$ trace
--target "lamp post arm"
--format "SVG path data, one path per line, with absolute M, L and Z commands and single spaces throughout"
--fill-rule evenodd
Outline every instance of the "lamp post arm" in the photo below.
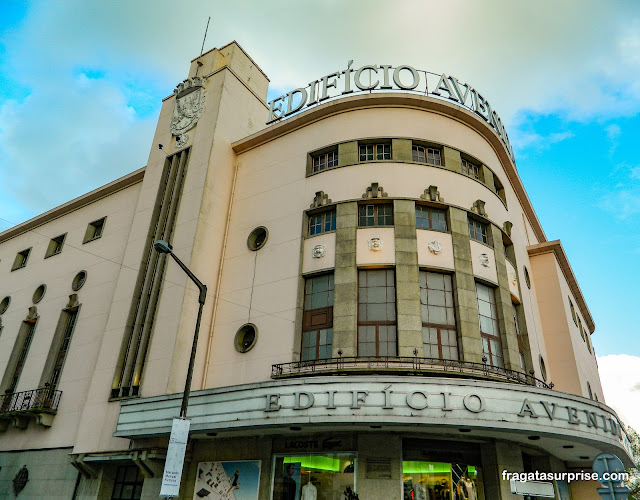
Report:
M 196 285 L 199 290 L 199 303 L 204 305 L 206 298 L 207 288 L 189 269 L 173 252 L 169 252 L 170 255 Z

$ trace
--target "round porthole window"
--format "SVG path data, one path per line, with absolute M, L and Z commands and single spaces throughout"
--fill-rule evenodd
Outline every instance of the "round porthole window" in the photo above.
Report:
M 4 313 L 8 308 L 10 304 L 11 299 L 10 296 L 6 296 L 0 303 L 0 315 Z
M 529 274 L 528 270 L 526 266 L 523 266 L 525 281 L 526 285 L 530 290 L 531 286 Z
M 85 271 L 80 271 L 74 278 L 72 284 L 72 288 L 75 292 L 76 291 L 80 290 L 85 283 L 87 278 L 87 272 Z
M 257 251 L 264 246 L 268 238 L 268 231 L 264 226 L 259 226 L 254 229 L 249 235 L 247 241 L 248 248 L 253 251 Z
M 539 360 L 541 375 L 544 381 L 546 382 L 547 378 L 546 366 L 544 360 L 541 355 Z
M 234 344 L 237 351 L 241 353 L 245 353 L 252 349 L 256 343 L 257 339 L 257 329 L 254 324 L 248 323 L 239 328 L 235 336 Z
M 46 292 L 46 285 L 42 284 L 35 291 L 32 297 L 32 300 L 34 304 L 36 304 L 40 302 L 44 296 Z

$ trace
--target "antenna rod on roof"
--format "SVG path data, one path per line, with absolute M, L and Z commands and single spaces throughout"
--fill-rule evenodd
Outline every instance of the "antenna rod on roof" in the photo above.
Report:
M 210 20 L 210 16 L 209 15 L 208 19 L 202 44 L 200 56 L 202 56 L 203 51 L 206 38 L 209 24 Z

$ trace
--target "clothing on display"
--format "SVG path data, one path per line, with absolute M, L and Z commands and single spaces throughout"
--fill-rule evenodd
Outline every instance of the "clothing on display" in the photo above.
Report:
M 305 485 L 304 485 L 302 489 L 301 500 L 316 500 L 317 498 L 317 488 L 310 482 L 309 482 Z

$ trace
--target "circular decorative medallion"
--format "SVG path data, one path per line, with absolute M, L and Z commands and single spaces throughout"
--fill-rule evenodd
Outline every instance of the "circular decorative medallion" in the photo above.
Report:
M 312 250 L 312 254 L 313 258 L 321 258 L 325 256 L 326 250 L 326 246 L 324 245 L 315 245 Z
M 430 252 L 436 255 L 440 254 L 442 251 L 442 246 L 439 241 L 435 240 L 432 241 L 428 243 L 428 248 Z
M 371 251 L 377 252 L 382 250 L 383 246 L 383 242 L 380 238 L 374 237 L 369 240 L 369 247 Z

